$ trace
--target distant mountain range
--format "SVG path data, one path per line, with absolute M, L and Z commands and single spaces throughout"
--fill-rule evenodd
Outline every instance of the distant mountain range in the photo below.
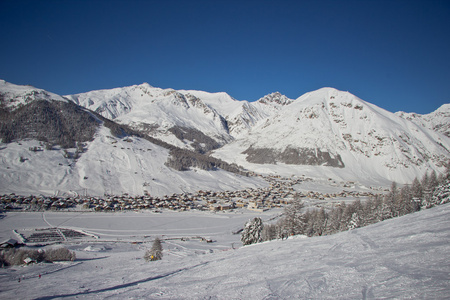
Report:
M 427 115 L 399 112 L 394 114 L 360 99 L 352 94 L 331 88 L 323 88 L 303 95 L 295 100 L 276 92 L 265 96 L 255 102 L 237 101 L 225 93 L 209 93 L 201 91 L 164 89 L 153 87 L 146 83 L 140 85 L 62 96 L 29 86 L 19 86 L 0 80 L 0 136 L 3 142 L 0 152 L 3 181 L 13 173 L 20 173 L 26 164 L 37 172 L 42 172 L 29 161 L 11 164 L 7 158 L 20 148 L 17 143 L 24 140 L 29 144 L 35 139 L 50 148 L 54 145 L 56 151 L 77 152 L 69 167 L 61 178 L 39 183 L 29 175 L 13 176 L 24 191 L 38 190 L 44 192 L 42 185 L 49 185 L 48 190 L 84 190 L 91 193 L 120 192 L 141 193 L 145 191 L 160 194 L 190 190 L 200 187 L 221 189 L 264 185 L 256 178 L 246 178 L 244 185 L 239 176 L 244 173 L 240 165 L 247 170 L 265 174 L 300 175 L 358 181 L 366 184 L 387 184 L 391 181 L 406 183 L 430 170 L 443 171 L 450 157 L 450 103 Z M 159 157 L 143 155 L 135 146 L 161 150 Z M 0 185 L 0 192 L 13 190 L 11 179 Z M 84 179 L 89 170 L 96 176 L 95 180 Z M 211 175 L 218 177 L 205 185 Z M 198 178 L 185 175 L 194 172 Z M 105 125 L 114 132 L 108 134 Z M 123 184 L 130 180 L 134 184 Z

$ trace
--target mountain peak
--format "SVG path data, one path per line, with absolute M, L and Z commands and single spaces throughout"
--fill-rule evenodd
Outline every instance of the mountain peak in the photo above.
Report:
M 257 100 L 258 103 L 265 104 L 274 104 L 283 105 L 281 106 L 287 105 L 293 102 L 293 100 L 280 93 L 277 91 L 278 92 L 271 93 Z
M 139 87 L 148 88 L 155 88 L 153 86 L 146 82 L 141 83 L 143 84 L 138 85 Z
M 442 113 L 450 113 L 450 103 L 445 103 L 447 104 L 444 104 L 438 108 L 435 112 Z

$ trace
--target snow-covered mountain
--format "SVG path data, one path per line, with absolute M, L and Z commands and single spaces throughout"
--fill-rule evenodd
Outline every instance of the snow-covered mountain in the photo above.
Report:
M 235 163 L 255 172 L 285 175 L 307 175 L 313 177 L 357 181 L 367 184 L 378 184 L 387 185 L 392 181 L 407 183 L 431 170 L 443 171 L 450 157 L 450 139 L 446 134 L 450 126 L 448 104 L 431 114 L 423 116 L 403 113 L 394 114 L 360 99 L 352 94 L 331 88 L 324 88 L 305 94 L 294 100 L 277 92 L 265 96 L 255 102 L 239 101 L 224 93 L 210 93 L 201 91 L 164 89 L 152 87 L 146 83 L 139 85 L 61 97 L 29 86 L 16 86 L 2 81 L 0 85 L 1 102 L 6 109 L 12 109 L 35 100 L 50 99 L 63 103 L 72 103 L 71 109 L 54 108 L 55 116 L 64 111 L 66 116 L 72 109 L 82 116 L 71 127 L 88 118 L 91 130 L 103 122 L 92 111 L 117 123 L 127 125 L 140 132 L 175 146 L 205 153 L 212 151 L 212 155 L 229 163 Z M 152 156 L 145 156 L 144 162 L 136 170 L 129 165 L 123 169 L 132 168 L 137 175 L 146 168 L 166 169 L 167 153 L 158 158 L 158 167 L 145 166 Z M 118 155 L 126 161 L 138 161 L 141 154 L 132 143 L 119 146 L 132 152 Z M 152 176 L 152 181 L 161 180 L 167 183 L 163 191 L 169 191 L 175 181 L 166 180 L 172 175 L 156 172 L 157 176 Z M 111 167 L 96 170 L 103 183 L 124 172 L 105 177 L 102 173 L 115 168 Z M 154 145 L 148 140 L 142 139 L 137 149 L 153 149 Z M 110 144 L 103 141 L 104 153 L 116 153 Z M 60 136 L 68 136 L 67 132 L 78 132 L 74 129 L 54 133 Z M 34 123 L 27 123 L 21 130 L 32 129 Z M 125 192 L 132 185 L 116 185 Z M 84 188 L 87 184 L 82 179 L 76 188 Z M 13 133 L 10 127 L 2 125 L 0 133 L 6 129 Z M 176 185 L 175 191 L 183 190 L 181 183 Z M 136 193 L 142 192 L 142 188 L 131 188 Z M 17 138 L 33 138 L 34 136 L 21 135 Z M 82 160 L 89 157 L 88 151 L 82 155 Z M 186 184 L 192 188 L 197 183 L 193 182 Z M 107 134 L 103 133 L 101 138 L 105 141 Z M 74 136 L 69 142 L 79 141 Z M 119 143 L 120 138 L 110 142 Z M 142 179 L 132 179 L 138 182 Z
M 383 178 L 404 183 L 412 181 L 415 176 L 419 176 L 429 169 L 442 169 L 450 155 L 450 139 L 439 133 L 399 117 L 372 104 L 368 103 L 349 93 L 330 88 L 323 88 L 303 95 L 280 109 L 271 116 L 258 122 L 251 128 L 246 136 L 237 137 L 234 141 L 215 151 L 217 157 L 243 165 L 249 169 L 261 172 L 270 169 L 274 172 L 282 172 L 286 175 L 308 172 L 323 174 L 317 167 L 326 166 L 330 169 L 343 168 L 342 172 L 334 169 L 331 173 L 339 173 L 347 179 L 368 179 Z M 309 165 L 311 168 L 300 167 Z
M 188 90 L 179 90 L 155 88 L 144 82 L 144 84 L 108 90 L 102 90 L 73 95 L 64 96 L 77 104 L 96 112 L 103 116 L 119 123 L 129 125 L 133 128 L 143 131 L 152 136 L 180 147 L 198 150 L 209 150 L 217 148 L 231 141 L 237 136 L 244 135 L 258 122 L 275 114 L 283 107 L 294 101 L 277 92 L 267 95 L 255 102 L 241 101 L 236 100 L 224 92 L 218 93 L 210 93 L 202 91 Z M 203 144 L 204 149 L 198 146 L 198 143 Z
M 67 99 L 59 95 L 40 89 L 27 85 L 16 85 L 5 81 L 0 79 L 0 108 L 15 109 L 36 100 L 51 100 L 67 102 Z
M 174 193 L 193 192 L 200 190 L 213 190 L 239 189 L 247 187 L 259 187 L 268 185 L 263 180 L 241 176 L 222 170 L 211 172 L 198 168 L 187 171 L 178 171 L 174 166 L 177 159 L 172 152 L 176 149 L 157 140 L 126 133 L 126 129 L 60 96 L 38 89 L 10 84 L 3 81 L 0 85 L 1 104 L 0 115 L 0 193 L 76 195 L 81 194 L 96 195 L 128 193 L 134 195 L 141 195 L 145 193 L 155 196 L 161 196 Z M 181 153 L 178 150 L 177 155 L 183 155 L 184 162 L 192 160 L 198 165 L 209 165 L 202 161 L 205 157 L 196 153 L 194 158 L 187 152 Z M 211 157 L 206 160 L 211 164 Z M 167 166 L 170 159 L 172 164 Z
M 232 139 L 229 132 L 226 120 L 213 108 L 189 91 L 181 92 L 170 89 L 155 88 L 146 83 L 144 84 L 115 89 L 94 91 L 81 94 L 64 96 L 77 104 L 96 112 L 107 118 L 122 124 L 128 125 L 149 135 L 174 145 L 187 148 L 199 150 L 203 152 L 219 147 Z
M 396 115 L 413 122 L 421 126 L 438 132 L 450 137 L 450 104 L 444 104 L 435 111 L 431 113 L 424 115 L 419 114 L 415 113 L 397 112 Z
M 113 136 L 108 128 L 101 125 L 91 142 L 84 143 L 83 152 L 77 155 L 77 149 L 62 149 L 56 146 L 51 150 L 46 149 L 42 142 L 31 140 L 0 144 L 0 194 L 9 193 L 16 193 L 24 195 L 38 194 L 66 196 L 85 195 L 103 196 L 105 194 L 112 194 L 119 195 L 125 193 L 132 195 L 141 195 L 147 193 L 153 196 L 170 195 L 174 193 L 193 192 L 200 190 L 235 190 L 250 187 L 254 188 L 267 186 L 265 182 L 258 178 L 241 176 L 221 170 L 215 171 L 209 171 L 198 169 L 193 169 L 189 171 L 176 171 L 165 164 L 170 156 L 169 150 L 138 137 L 126 137 L 122 138 Z

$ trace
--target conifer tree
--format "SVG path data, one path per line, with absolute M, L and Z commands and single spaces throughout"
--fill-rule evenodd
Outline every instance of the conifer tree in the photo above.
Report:
M 340 231 L 340 225 L 343 213 L 343 210 L 341 205 L 338 206 L 333 208 L 329 214 L 328 223 L 326 234 L 331 234 L 336 233 Z
M 432 190 L 433 189 L 437 186 L 438 186 L 438 184 L 437 175 L 435 170 L 433 170 L 430 174 L 428 181 L 428 188 Z
M 242 231 L 241 238 L 243 245 L 247 245 L 261 242 L 262 241 L 262 237 L 263 223 L 261 219 L 262 218 L 256 217 L 254 219 L 246 223 L 244 230 Z
M 163 252 L 161 241 L 159 238 L 156 238 L 153 243 L 151 249 L 146 251 L 144 258 L 147 261 L 152 261 L 161 260 L 163 256 L 162 250 Z
M 323 207 L 321 207 L 321 209 L 316 211 L 313 215 L 313 233 L 311 233 L 315 236 L 319 236 L 323 235 L 326 230 L 327 224 L 327 220 L 328 218 L 326 213 Z
M 423 176 L 421 181 L 421 185 L 423 190 L 427 190 L 429 188 L 428 183 L 429 185 L 429 179 L 427 171 Z
M 292 204 L 285 208 L 284 213 L 284 217 L 281 226 L 282 235 L 287 236 L 293 235 L 304 234 L 305 230 L 306 222 L 304 214 L 302 212 L 304 205 L 302 201 L 295 199 Z
M 413 181 L 411 187 L 411 189 L 412 197 L 417 198 L 422 198 L 423 192 L 423 190 L 421 184 L 417 178 L 417 176 Z

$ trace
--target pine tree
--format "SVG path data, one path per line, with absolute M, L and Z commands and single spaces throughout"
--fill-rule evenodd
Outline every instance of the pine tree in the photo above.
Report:
M 261 218 L 257 217 L 254 218 L 254 219 L 246 223 L 245 226 L 244 230 L 242 231 L 241 238 L 243 245 L 247 245 L 261 242 L 262 240 L 262 236 L 263 224 Z
M 421 183 L 423 191 L 424 190 L 428 189 L 429 187 L 429 179 L 427 171 L 422 178 Z
M 302 201 L 296 199 L 292 204 L 285 208 L 284 213 L 283 221 L 281 223 L 281 230 L 283 236 L 288 236 L 300 234 L 304 234 L 306 225 L 304 213 L 303 215 L 302 210 L 304 206 Z
M 395 205 L 395 204 L 392 197 L 389 195 L 385 195 L 385 197 L 384 197 L 381 209 L 381 219 L 384 220 L 392 218 L 396 216 Z
M 364 218 L 364 209 L 360 200 L 356 199 L 353 203 L 349 204 L 349 209 L 348 214 L 352 213 L 351 214 L 351 215 L 348 222 L 347 229 L 350 229 L 349 230 L 363 226 Z
M 434 191 L 428 208 L 437 205 L 444 204 L 450 202 L 450 180 L 447 180 L 436 188 Z
M 331 234 L 336 233 L 340 231 L 340 225 L 343 213 L 342 205 L 338 205 L 340 206 L 335 207 L 334 206 L 329 214 L 328 225 L 326 229 L 326 234 Z
M 342 211 L 342 215 L 340 221 L 339 231 L 346 231 L 348 228 L 348 224 L 353 213 L 352 209 L 354 209 L 349 205 L 348 205 L 344 202 L 342 202 L 340 208 L 341 206 Z
M 360 216 L 359 216 L 358 212 L 355 211 L 352 215 L 351 217 L 347 228 L 350 230 L 361 227 L 361 225 L 362 221 Z
M 374 198 L 369 198 L 368 200 L 364 202 L 363 207 L 364 217 L 362 226 L 364 226 L 372 224 L 378 222 L 379 209 L 380 209 L 379 205 L 381 206 L 380 202 L 377 198 L 373 199 Z
M 435 170 L 433 170 L 430 174 L 428 181 L 428 188 L 432 190 L 433 189 L 437 186 L 438 186 L 438 182 L 437 175 Z
M 323 235 L 326 230 L 328 217 L 323 207 L 321 207 L 321 209 L 316 211 L 313 215 L 313 233 L 311 233 L 315 236 L 319 236 Z
M 411 187 L 411 189 L 412 197 L 416 198 L 421 199 L 423 195 L 423 190 L 421 185 L 417 177 L 413 180 Z
M 276 224 L 267 224 L 263 226 L 262 234 L 261 232 L 262 241 L 268 241 L 277 238 L 277 233 L 278 229 Z
M 410 213 L 414 211 L 412 205 L 412 194 L 411 190 L 408 185 L 405 185 L 400 191 L 400 193 L 398 197 L 395 202 L 397 211 L 398 211 L 398 215 L 401 216 Z
M 163 256 L 162 249 L 163 251 L 161 241 L 159 238 L 156 238 L 153 243 L 151 249 L 146 251 L 144 258 L 147 261 L 152 261 L 161 260 Z

